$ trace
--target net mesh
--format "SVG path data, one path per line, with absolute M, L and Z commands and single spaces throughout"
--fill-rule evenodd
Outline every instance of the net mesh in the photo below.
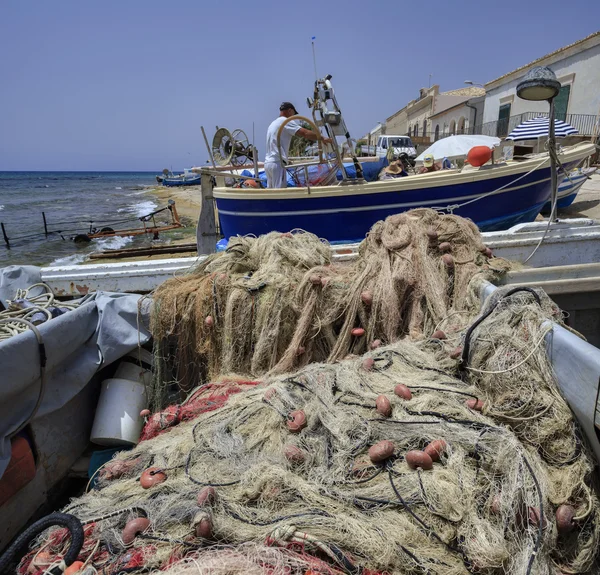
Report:
M 421 210 L 376 225 L 361 246 L 358 260 L 347 264 L 333 263 L 329 247 L 308 233 L 237 239 L 225 254 L 210 258 L 193 275 L 169 281 L 156 292 L 153 323 L 164 386 L 175 381 L 183 390 L 211 377 L 182 403 L 157 409 L 144 426 L 143 439 L 131 452 L 121 452 L 101 470 L 96 488 L 65 508 L 86 524 L 86 542 L 79 558 L 95 571 L 110 574 L 123 572 L 316 574 L 357 573 L 536 575 L 598 572 L 599 508 L 592 456 L 559 390 L 544 345 L 551 321 L 561 322 L 560 311 L 542 291 L 501 288 L 481 307 L 477 294 L 482 280 L 505 268 L 507 263 L 488 258 L 478 234 L 470 222 Z M 39 558 L 49 562 L 65 554 L 67 534 L 58 528 L 41 536 L 19 567 L 21 573 L 43 572 Z M 166 401 L 160 385 L 154 391 L 155 403 Z M 441 258 L 451 253 L 453 267 Z

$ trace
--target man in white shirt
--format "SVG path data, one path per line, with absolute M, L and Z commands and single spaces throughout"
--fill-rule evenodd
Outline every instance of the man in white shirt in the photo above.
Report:
M 320 136 L 311 130 L 303 128 L 299 122 L 295 120 L 288 122 L 281 133 L 280 142 L 281 156 L 277 144 L 277 135 L 279 130 L 285 119 L 298 114 L 293 104 L 289 102 L 283 102 L 280 107 L 280 113 L 278 118 L 271 123 L 268 129 L 267 134 L 265 161 L 264 165 L 267 178 L 267 188 L 282 188 L 287 186 L 287 180 L 285 166 L 288 160 L 287 156 L 292 138 L 295 134 L 313 142 L 318 140 Z M 331 143 L 331 139 L 327 138 L 323 138 L 324 143 Z

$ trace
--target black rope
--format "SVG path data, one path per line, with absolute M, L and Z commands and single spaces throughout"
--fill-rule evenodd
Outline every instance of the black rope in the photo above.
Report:
M 539 296 L 533 288 L 525 287 L 516 287 L 503 294 L 487 311 L 478 318 L 475 321 L 468 329 L 465 335 L 463 350 L 459 367 L 459 371 L 465 371 L 467 366 L 471 344 L 471 338 L 474 331 L 482 322 L 492 314 L 500 303 L 505 299 L 519 292 L 527 292 L 533 295 L 537 303 L 541 306 L 541 300 Z
M 330 518 L 333 516 L 322 510 L 317 510 L 277 517 L 268 521 L 250 520 L 241 516 L 227 505 L 223 505 L 224 509 L 230 516 L 239 521 L 246 524 L 258 526 L 267 526 L 291 519 L 309 516 L 320 516 Z
M 408 388 L 412 391 L 421 389 L 438 391 L 452 393 L 470 397 L 476 399 L 480 398 L 476 395 L 466 392 L 450 389 L 444 388 L 440 388 L 429 386 L 412 386 L 412 385 Z
M 197 479 L 191 476 L 190 469 L 192 455 L 195 450 L 191 450 L 188 455 L 185 467 L 185 473 L 188 478 L 192 482 L 197 485 L 204 486 L 221 487 L 235 485 L 241 482 L 237 480 L 230 482 L 219 483 L 211 482 L 204 482 Z
M 536 489 L 538 493 L 539 511 L 539 519 L 538 532 L 534 546 L 534 548 L 530 556 L 526 573 L 526 575 L 530 575 L 532 570 L 535 559 L 540 548 L 543 535 L 544 524 L 543 505 L 543 497 L 541 488 L 531 466 L 526 457 L 523 456 L 523 460 L 533 480 Z
M 414 512 L 402 497 L 395 485 L 392 473 L 388 472 L 389 481 L 396 496 L 407 512 L 418 522 L 428 535 L 432 536 L 449 550 L 460 555 L 465 563 L 468 564 L 469 562 L 463 551 L 443 541 L 439 535 L 422 519 Z

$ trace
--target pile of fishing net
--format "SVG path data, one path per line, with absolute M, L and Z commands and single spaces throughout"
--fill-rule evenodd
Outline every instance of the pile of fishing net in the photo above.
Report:
M 374 225 L 353 261 L 341 262 L 335 259 L 330 245 L 309 233 L 272 233 L 258 237 L 233 237 L 225 252 L 210 257 L 191 273 L 165 282 L 154 294 L 154 309 L 151 327 L 155 342 L 156 360 L 156 384 L 152 394 L 152 408 L 162 408 L 168 393 L 164 382 L 174 382 L 188 392 L 201 382 L 229 373 L 260 375 L 267 373 L 285 373 L 313 362 L 334 362 L 351 354 L 360 354 L 380 344 L 387 344 L 407 335 L 416 340 L 431 335 L 447 321 L 449 329 L 456 329 L 474 309 L 468 299 L 468 285 L 475 275 L 489 279 L 507 267 L 506 261 L 491 257 L 491 252 L 483 243 L 477 227 L 468 220 L 427 209 L 420 209 L 390 217 Z
M 64 509 L 81 519 L 87 536 L 79 558 L 91 573 L 140 573 L 159 569 L 169 574 L 206 573 L 289 575 L 402 573 L 407 574 L 524 574 L 597 573 L 596 555 L 600 540 L 599 501 L 592 484 L 593 462 L 569 409 L 556 386 L 543 341 L 558 311 L 546 296 L 531 289 L 499 290 L 486 304 L 477 323 L 444 338 L 405 339 L 334 363 L 311 363 L 291 373 L 270 375 L 255 381 L 232 377 L 198 388 L 184 403 L 154 414 L 147 421 L 144 440 L 131 452 L 122 452 L 103 468 L 96 488 Z M 69 541 L 62 529 L 42 536 L 18 568 L 20 573 L 40 573 L 64 553 Z
M 290 575 L 418 574 L 557 575 L 561 573 L 598 573 L 597 550 L 600 539 L 600 509 L 590 453 L 567 405 L 559 393 L 544 345 L 551 322 L 561 322 L 560 310 L 542 293 L 526 288 L 499 289 L 481 308 L 478 285 L 508 266 L 490 254 L 472 222 L 419 209 L 376 224 L 351 262 L 335 261 L 330 246 L 306 232 L 233 239 L 225 253 L 210 258 L 191 274 L 168 281 L 155 293 L 152 323 L 157 359 L 153 394 L 154 413 L 148 416 L 140 444 L 130 452 L 121 452 L 99 472 L 96 487 L 64 508 L 83 523 L 86 538 L 78 557 L 87 575 L 149 572 Z M 70 540 L 63 528 L 42 533 L 20 565 L 18 572 L 40 574 L 63 558 Z M 172 390 L 189 392 L 184 402 L 164 404 Z

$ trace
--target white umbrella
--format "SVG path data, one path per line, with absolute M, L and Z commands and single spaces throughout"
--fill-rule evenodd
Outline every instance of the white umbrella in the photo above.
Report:
M 549 130 L 549 117 L 537 117 L 530 120 L 525 121 L 512 130 L 510 134 L 505 138 L 508 140 L 519 141 L 535 139 L 542 137 L 548 136 Z M 559 120 L 555 120 L 555 137 L 564 137 L 569 135 L 578 133 L 578 130 L 569 124 Z
M 432 154 L 435 160 L 441 160 L 445 158 L 451 159 L 459 157 L 466 156 L 471 149 L 476 146 L 486 146 L 492 148 L 500 144 L 500 138 L 482 135 L 453 135 L 439 140 L 433 144 L 423 152 L 415 159 L 422 162 L 425 155 Z

